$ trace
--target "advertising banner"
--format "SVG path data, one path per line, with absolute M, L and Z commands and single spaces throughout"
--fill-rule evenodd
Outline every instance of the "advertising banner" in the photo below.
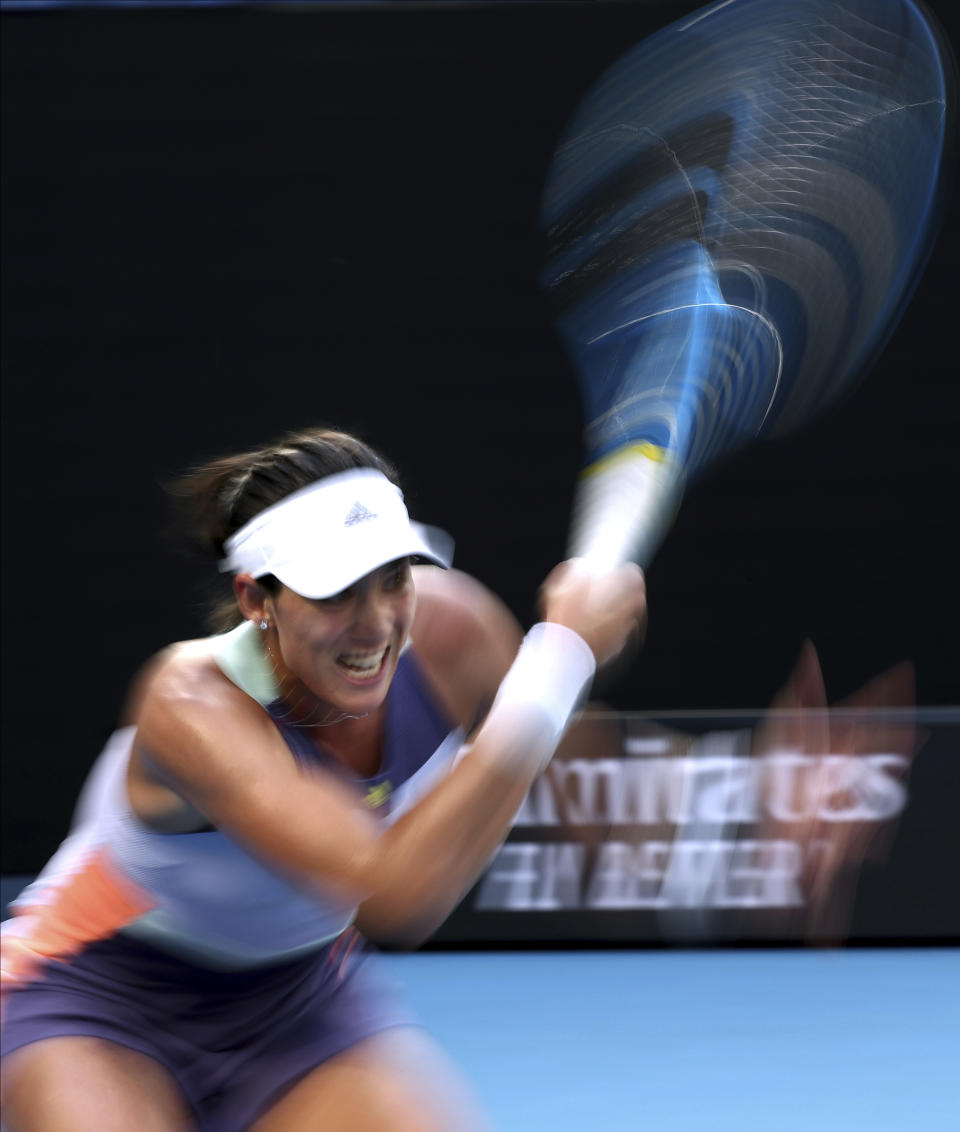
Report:
M 960 865 L 960 838 L 956 831 L 960 709 L 864 712 L 833 710 L 828 713 L 592 714 L 530 792 L 508 838 L 464 902 L 435 937 L 435 942 L 536 944 L 598 942 L 613 943 L 884 940 L 960 938 L 960 908 L 955 881 Z

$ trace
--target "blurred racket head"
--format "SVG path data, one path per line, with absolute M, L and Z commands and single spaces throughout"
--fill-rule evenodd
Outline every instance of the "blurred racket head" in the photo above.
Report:
M 868 369 L 896 326 L 931 250 L 946 195 L 948 143 L 955 125 L 955 65 L 945 39 L 914 0 L 725 0 L 672 24 L 625 54 L 589 91 L 558 143 L 540 208 L 548 255 L 542 278 L 579 381 L 586 418 L 585 468 L 576 496 L 569 552 L 604 565 L 630 558 L 646 566 L 671 522 L 684 487 L 716 459 L 758 436 L 783 433 L 829 407 Z

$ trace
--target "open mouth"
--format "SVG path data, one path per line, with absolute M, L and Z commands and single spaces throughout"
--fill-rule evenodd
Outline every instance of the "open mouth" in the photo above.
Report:
M 353 681 L 365 682 L 374 680 L 379 677 L 383 669 L 391 646 L 386 645 L 376 651 L 358 651 L 342 654 L 336 660 L 338 667 Z

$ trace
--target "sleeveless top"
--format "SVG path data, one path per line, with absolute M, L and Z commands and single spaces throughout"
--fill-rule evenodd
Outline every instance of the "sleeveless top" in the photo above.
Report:
M 329 943 L 352 923 L 357 907 L 314 887 L 309 888 L 255 857 L 218 828 L 189 833 L 159 833 L 142 824 L 130 809 L 124 780 L 136 729 L 131 726 L 114 733 L 92 770 L 78 802 L 73 831 L 39 876 L 12 905 L 21 923 L 6 926 L 36 954 L 66 959 L 92 941 L 118 934 L 132 936 L 204 967 L 233 969 L 286 961 Z M 283 723 L 283 709 L 251 623 L 214 639 L 216 661 L 231 681 L 260 703 L 271 715 L 295 759 L 305 772 L 319 767 L 355 783 L 373 812 L 384 822 L 392 822 L 449 770 L 465 738 L 435 701 L 410 647 L 403 652 L 386 698 L 381 768 L 369 779 L 358 779 L 332 755 L 315 746 L 304 731 Z

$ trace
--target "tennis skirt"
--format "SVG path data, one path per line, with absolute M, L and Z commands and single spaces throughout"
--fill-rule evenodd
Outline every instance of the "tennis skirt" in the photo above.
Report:
M 242 1132 L 311 1069 L 367 1037 L 394 1026 L 414 1024 L 397 987 L 383 970 L 378 957 L 352 928 L 336 941 L 306 957 L 280 965 L 228 972 L 203 969 L 123 936 L 97 942 L 67 962 L 50 961 L 36 978 L 6 995 L 2 1054 L 49 1037 L 83 1035 L 106 1039 L 154 1058 L 172 1074 L 192 1108 L 202 1132 Z

